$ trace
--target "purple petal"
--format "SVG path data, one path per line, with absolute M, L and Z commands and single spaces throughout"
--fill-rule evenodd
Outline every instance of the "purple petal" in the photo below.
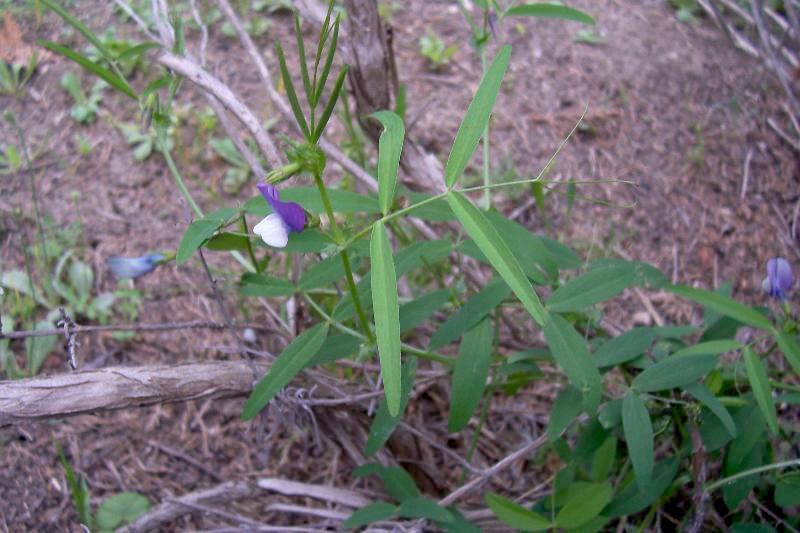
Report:
M 279 193 L 276 187 L 266 183 L 260 183 L 256 185 L 270 206 L 273 212 L 277 213 L 290 229 L 291 231 L 298 232 L 302 231 L 306 225 L 305 212 L 299 204 L 292 202 L 282 202 L 279 197 Z
M 768 261 L 767 268 L 768 277 L 770 289 L 770 295 L 777 298 L 785 298 L 785 293 L 789 291 L 793 284 L 793 275 L 791 267 L 786 259 L 779 257 Z

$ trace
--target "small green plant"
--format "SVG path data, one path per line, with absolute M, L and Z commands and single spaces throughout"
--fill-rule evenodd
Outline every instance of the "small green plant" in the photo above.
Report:
M 669 0 L 676 13 L 676 16 L 680 21 L 688 23 L 695 22 L 698 16 L 702 13 L 702 9 L 696 0 Z
M 427 35 L 420 37 L 419 42 L 420 52 L 429 62 L 434 69 L 439 69 L 448 63 L 459 49 L 454 45 L 446 46 L 442 40 L 432 29 L 428 29 Z
M 88 96 L 83 92 L 78 77 L 74 74 L 70 72 L 63 75 L 61 81 L 62 88 L 71 96 L 74 101 L 71 111 L 72 118 L 81 124 L 88 124 L 93 123 L 99 111 L 99 106 L 103 96 L 103 92 L 108 84 L 101 80 L 96 81 L 93 85 Z
M 125 136 L 126 142 L 133 150 L 133 156 L 136 161 L 144 161 L 148 159 L 155 149 L 160 150 L 158 143 L 158 134 L 154 127 L 150 127 L 143 131 L 138 124 L 130 123 L 119 123 L 117 126 Z M 174 130 L 170 125 L 169 133 L 166 137 L 167 147 L 171 150 L 173 146 L 172 135 Z
M 21 158 L 19 152 L 15 146 L 9 143 L 6 146 L 4 150 L 0 151 L 0 175 L 5 174 L 12 174 L 17 172 L 21 166 Z
M 24 93 L 24 88 L 30 80 L 38 64 L 38 55 L 34 51 L 26 65 L 14 63 L 9 64 L 0 58 L 0 94 L 12 96 L 19 96 Z
M 81 524 L 91 531 L 110 532 L 124 525 L 133 523 L 136 519 L 147 512 L 150 508 L 150 504 L 147 498 L 138 492 L 123 492 L 107 497 L 100 505 L 93 516 L 91 506 L 91 493 L 86 479 L 76 473 L 63 452 L 61 445 L 57 441 L 55 444 L 57 453 L 68 484 L 73 504 L 79 517 Z

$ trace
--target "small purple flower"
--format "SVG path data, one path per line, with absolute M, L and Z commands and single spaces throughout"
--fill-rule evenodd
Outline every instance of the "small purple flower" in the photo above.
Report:
M 778 257 L 769 260 L 767 264 L 767 276 L 762 282 L 762 289 L 772 297 L 784 301 L 787 297 L 787 293 L 791 290 L 793 283 L 793 275 L 791 267 L 788 261 L 784 258 Z
M 305 212 L 299 204 L 292 202 L 282 202 L 276 187 L 266 183 L 260 183 L 256 185 L 270 206 L 273 212 L 262 220 L 253 228 L 253 232 L 261 237 L 267 245 L 279 248 L 285 247 L 288 242 L 288 233 L 293 232 L 299 232 L 304 229 L 306 220 Z
M 143 256 L 130 258 L 117 256 L 111 257 L 106 260 L 107 265 L 114 275 L 119 278 L 137 278 L 152 271 L 166 259 L 162 254 L 155 253 Z

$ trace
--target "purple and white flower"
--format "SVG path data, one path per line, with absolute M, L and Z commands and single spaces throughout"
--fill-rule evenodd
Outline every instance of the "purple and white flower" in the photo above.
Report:
M 791 289 L 793 284 L 793 273 L 789 263 L 785 258 L 779 257 L 768 260 L 767 266 L 767 276 L 762 282 L 762 289 L 775 299 L 786 300 L 787 294 Z
M 304 229 L 306 221 L 305 211 L 298 203 L 281 201 L 277 188 L 267 183 L 259 183 L 257 187 L 267 201 L 273 212 L 263 219 L 253 227 L 253 232 L 261 237 L 267 245 L 281 249 L 287 245 L 289 232 L 299 232 Z

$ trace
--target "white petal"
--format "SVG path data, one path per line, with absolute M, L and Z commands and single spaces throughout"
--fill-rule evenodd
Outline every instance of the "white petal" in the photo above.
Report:
M 259 222 L 253 229 L 253 232 L 261 237 L 266 244 L 273 247 L 282 248 L 286 246 L 288 241 L 289 228 L 278 214 L 272 213 Z

